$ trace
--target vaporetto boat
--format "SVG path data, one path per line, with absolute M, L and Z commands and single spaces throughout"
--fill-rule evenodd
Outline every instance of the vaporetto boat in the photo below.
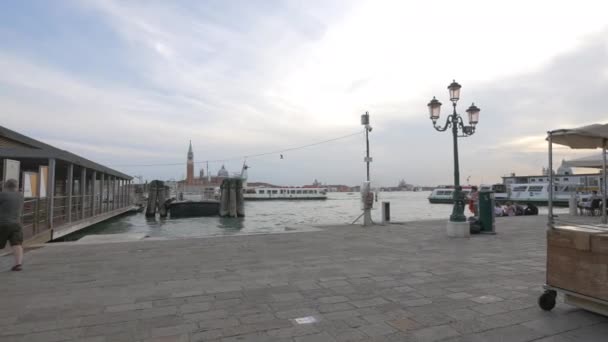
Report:
M 435 204 L 446 204 L 453 203 L 453 194 L 454 190 L 453 186 L 439 186 L 432 191 L 428 198 L 429 202 Z M 470 194 L 471 188 L 470 186 L 462 186 L 462 190 L 466 197 Z
M 247 200 L 323 200 L 327 199 L 327 189 L 323 188 L 296 188 L 282 187 L 278 188 L 270 187 L 256 187 L 254 188 L 248 188 L 244 189 L 244 199 Z
M 547 205 L 549 197 L 549 183 L 523 183 L 521 184 L 510 184 L 508 191 L 508 200 L 515 203 L 532 203 L 536 205 Z M 571 197 L 574 195 L 577 201 L 582 201 L 591 196 L 591 189 L 580 185 L 581 184 L 554 184 L 553 203 L 556 206 L 568 206 Z

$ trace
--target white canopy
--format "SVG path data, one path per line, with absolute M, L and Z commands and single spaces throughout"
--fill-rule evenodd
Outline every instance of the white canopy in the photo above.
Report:
M 568 146 L 573 149 L 591 149 L 602 148 L 603 152 L 600 155 L 601 161 L 599 165 L 603 170 L 602 199 L 602 223 L 608 223 L 607 203 L 608 195 L 607 178 L 608 178 L 606 161 L 605 157 L 608 138 L 608 124 L 595 124 L 572 129 L 562 129 L 549 132 L 549 138 L 551 142 L 549 150 L 549 159 L 550 171 L 552 168 L 552 143 Z M 550 189 L 549 211 L 550 223 L 553 223 L 552 192 L 553 177 L 551 172 L 550 181 L 551 186 Z
M 589 156 L 571 160 L 564 161 L 564 165 L 572 167 L 592 168 L 596 168 L 600 169 L 603 168 L 603 158 L 601 152 L 600 154 L 594 155 Z
M 568 146 L 574 149 L 587 149 L 604 148 L 604 141 L 608 140 L 608 124 L 593 124 L 590 125 L 572 129 L 561 129 L 550 132 L 553 143 Z

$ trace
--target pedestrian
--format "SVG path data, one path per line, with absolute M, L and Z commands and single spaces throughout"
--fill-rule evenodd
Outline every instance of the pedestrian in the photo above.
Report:
M 0 249 L 3 249 L 8 241 L 12 247 L 15 263 L 11 270 L 14 271 L 21 271 L 23 259 L 23 236 L 21 224 L 21 220 L 23 204 L 23 196 L 18 190 L 17 180 L 10 179 L 5 182 L 2 193 L 0 191 Z
M 469 209 L 473 214 L 476 218 L 478 215 L 478 208 L 479 194 L 477 186 L 471 186 L 471 191 L 469 195 Z

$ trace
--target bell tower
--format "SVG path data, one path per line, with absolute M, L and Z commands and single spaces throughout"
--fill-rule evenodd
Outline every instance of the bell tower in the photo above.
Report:
M 193 185 L 194 181 L 194 172 L 193 155 L 192 146 L 191 141 L 190 141 L 188 153 L 187 158 L 187 173 L 186 184 L 191 185 Z

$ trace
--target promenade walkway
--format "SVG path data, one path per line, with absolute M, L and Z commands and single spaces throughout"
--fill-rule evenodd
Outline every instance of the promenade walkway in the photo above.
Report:
M 8 272 L 10 257 L 0 257 L 0 341 L 245 341 L 526 341 L 558 342 L 577 341 L 607 341 L 608 319 L 561 303 L 551 312 L 541 312 L 536 303 L 544 281 L 545 261 L 545 217 L 497 218 L 498 235 L 455 240 L 444 236 L 445 221 L 427 221 L 369 228 L 354 226 L 323 227 L 321 231 L 294 233 L 160 241 L 144 241 L 90 245 L 51 245 L 27 252 L 24 272 Z M 298 324 L 294 319 L 313 316 L 316 323 Z

